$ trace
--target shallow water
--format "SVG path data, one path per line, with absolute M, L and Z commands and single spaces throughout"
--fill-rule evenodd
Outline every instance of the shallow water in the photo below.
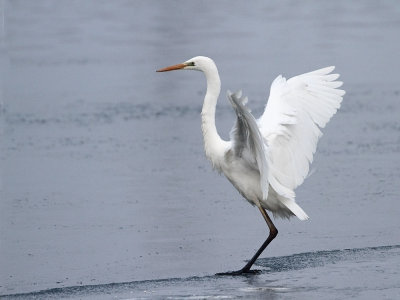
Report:
M 1 162 L 2 178 L 0 217 L 0 295 L 21 294 L 3 298 L 88 298 L 98 299 L 167 298 L 206 298 L 315 299 L 326 298 L 395 299 L 399 292 L 400 205 L 399 201 L 400 171 L 400 83 L 398 78 L 400 45 L 400 6 L 395 2 L 376 3 L 372 1 L 323 3 L 316 1 L 302 3 L 253 1 L 251 6 L 241 1 L 164 2 L 148 1 L 4 1 L 1 6 L 5 17 L 2 48 L 3 90 Z M 317 170 L 297 191 L 297 201 L 311 218 L 308 222 L 276 220 L 279 235 L 256 263 L 261 274 L 244 277 L 216 277 L 215 273 L 240 268 L 266 238 L 267 228 L 259 213 L 242 199 L 226 179 L 213 172 L 204 156 L 199 118 L 205 86 L 203 74 L 192 72 L 155 73 L 155 69 L 183 61 L 197 55 L 211 56 L 219 66 L 223 90 L 242 89 L 249 97 L 249 105 L 255 115 L 261 114 L 271 81 L 280 73 L 288 77 L 332 64 L 341 75 L 347 92 L 341 109 L 324 130 L 312 167 Z M 217 128 L 226 139 L 235 116 L 222 94 L 217 110 Z
M 100 285 L 88 285 L 49 289 L 37 292 L 8 296 L 3 299 L 68 299 L 72 298 L 87 299 L 106 299 L 110 298 L 127 299 L 230 299 L 241 298 L 264 299 L 297 299 L 301 298 L 316 299 L 323 297 L 325 299 L 350 298 L 350 297 L 363 298 L 395 299 L 400 291 L 398 280 L 399 272 L 397 263 L 400 252 L 400 245 L 379 247 L 311 252 L 286 256 L 265 258 L 257 260 L 257 266 L 260 273 L 256 275 L 238 276 L 219 276 L 215 275 L 196 277 L 160 279 L 106 284 Z

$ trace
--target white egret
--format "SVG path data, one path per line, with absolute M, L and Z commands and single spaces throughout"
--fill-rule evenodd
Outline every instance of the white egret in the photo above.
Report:
M 331 74 L 335 67 L 328 67 L 294 77 L 287 80 L 280 75 L 272 82 L 269 98 L 263 114 L 259 119 L 255 119 L 246 106 L 247 98 L 241 96 L 241 92 L 234 93 L 228 92 L 228 98 L 237 114 L 237 120 L 230 133 L 231 141 L 221 140 L 215 125 L 215 112 L 221 84 L 217 68 L 213 60 L 207 57 L 198 56 L 179 64 L 164 68 L 156 71 L 161 72 L 184 69 L 201 71 L 206 75 L 207 89 L 201 113 L 205 153 L 215 169 L 223 173 L 245 199 L 260 210 L 270 230 L 269 236 L 257 252 L 243 268 L 235 272 L 219 273 L 225 275 L 237 275 L 254 272 L 249 269 L 271 241 L 277 236 L 278 232 L 266 210 L 270 211 L 274 216 L 286 218 L 296 216 L 301 220 L 305 220 L 309 217 L 296 202 L 294 189 L 302 183 L 308 174 L 309 170 L 321 131 L 340 106 L 345 91 L 337 88 L 343 84 L 338 80 L 339 74 Z

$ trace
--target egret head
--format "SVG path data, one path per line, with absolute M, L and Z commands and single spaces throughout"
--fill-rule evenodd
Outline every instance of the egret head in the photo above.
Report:
M 184 70 L 196 70 L 205 72 L 208 68 L 213 67 L 215 67 L 215 64 L 212 59 L 202 56 L 198 56 L 190 59 L 182 63 L 174 65 L 164 68 L 157 70 L 157 72 L 163 72 L 177 70 L 183 69 Z

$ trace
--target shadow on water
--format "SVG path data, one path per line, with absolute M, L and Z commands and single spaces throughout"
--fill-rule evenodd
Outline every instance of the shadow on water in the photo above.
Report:
M 385 246 L 309 252 L 279 257 L 262 258 L 257 261 L 257 266 L 264 268 L 259 275 L 235 276 L 218 276 L 214 275 L 197 277 L 159 279 L 96 285 L 88 285 L 57 288 L 22 294 L 1 295 L 1 299 L 50 299 L 71 298 L 102 299 L 108 297 L 130 299 L 144 298 L 203 299 L 228 299 L 247 296 L 251 292 L 251 297 L 259 299 L 274 299 L 278 293 L 285 293 L 294 290 L 284 287 L 274 286 L 273 280 L 257 280 L 263 275 L 270 275 L 311 268 L 321 267 L 342 262 L 355 262 L 369 260 L 378 257 L 385 257 L 398 254 L 399 245 Z

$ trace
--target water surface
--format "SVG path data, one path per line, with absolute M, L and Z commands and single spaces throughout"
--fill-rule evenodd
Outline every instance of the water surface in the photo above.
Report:
M 2 182 L 0 216 L 0 295 L 28 294 L 4 298 L 174 298 L 217 298 L 316 299 L 327 298 L 394 299 L 399 293 L 398 268 L 399 262 L 400 110 L 399 54 L 400 12 L 397 2 L 281 2 L 204 1 L 198 2 L 174 1 L 4 1 L 3 60 L 3 97 L 1 157 Z M 157 68 L 181 62 L 197 55 L 211 56 L 219 67 L 223 91 L 242 89 L 249 98 L 249 105 L 256 116 L 262 114 L 271 81 L 279 74 L 289 77 L 329 65 L 336 65 L 347 92 L 341 109 L 324 130 L 313 166 L 316 171 L 297 191 L 297 201 L 311 218 L 308 222 L 275 220 L 280 234 L 256 264 L 262 274 L 246 277 L 215 277 L 216 273 L 240 268 L 266 238 L 267 228 L 259 212 L 243 200 L 226 179 L 212 171 L 203 153 L 199 116 L 206 83 L 200 72 L 155 73 Z M 217 108 L 217 125 L 222 137 L 227 138 L 235 117 L 223 92 Z

